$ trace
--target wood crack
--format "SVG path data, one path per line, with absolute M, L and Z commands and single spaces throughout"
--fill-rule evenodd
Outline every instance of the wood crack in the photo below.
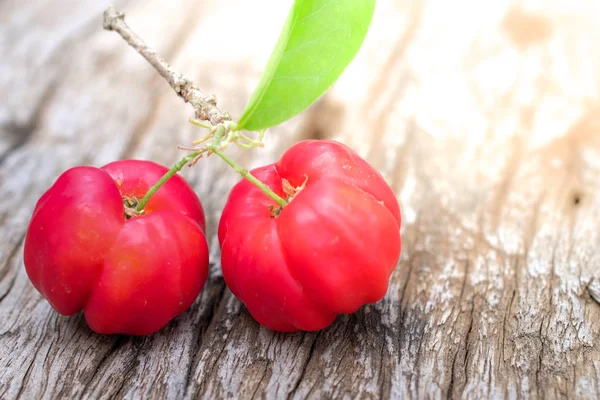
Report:
M 470 263 L 469 259 L 467 258 L 465 265 L 462 283 L 461 286 L 458 303 L 459 313 L 460 314 L 462 310 L 462 305 L 469 275 Z M 460 349 L 457 349 L 454 353 L 451 370 L 450 377 L 450 382 L 447 391 L 448 396 L 451 396 L 455 387 L 456 382 L 457 378 L 457 374 L 456 363 Z M 469 327 L 467 331 L 466 337 L 467 337 L 465 353 L 465 361 L 468 354 L 468 341 L 470 332 L 472 328 L 473 319 L 472 316 L 473 309 L 471 309 Z M 452 329 L 453 331 L 456 324 L 456 320 L 453 325 Z
M 188 367 L 187 371 L 183 396 L 185 398 L 187 397 L 192 386 L 193 375 L 200 361 L 198 354 L 201 347 L 205 340 L 204 336 L 207 332 L 211 332 L 210 328 L 213 324 L 219 308 L 225 297 L 226 288 L 227 288 L 223 280 L 219 279 L 220 283 L 217 283 L 220 287 L 216 296 L 214 296 L 214 303 L 213 307 L 210 307 L 210 311 L 206 317 L 198 322 L 200 326 L 204 327 L 204 329 L 199 329 L 195 340 L 195 346 L 190 348 L 191 355 L 196 354 L 196 356 L 190 356 L 191 361 Z
M 543 327 L 544 321 L 543 317 L 540 326 L 538 334 L 540 341 L 540 350 L 538 354 L 537 363 L 537 369 L 535 374 L 536 378 L 536 388 L 537 394 L 539 398 L 544 398 L 541 394 L 542 390 L 541 378 L 540 377 L 543 364 L 544 346 L 544 340 L 542 334 Z
M 551 324 L 549 320 L 554 309 L 553 298 L 553 294 L 554 280 L 556 276 L 556 250 L 560 241 L 560 236 L 558 236 L 554 244 L 550 261 L 551 265 L 551 269 L 548 281 L 548 308 L 546 311 L 547 316 L 542 317 L 538 334 L 540 343 L 540 349 L 537 362 L 537 369 L 535 374 L 536 378 L 536 387 L 537 395 L 543 397 L 544 386 L 542 380 L 543 359 L 545 350 L 545 339 L 543 334 L 544 320 L 548 319 L 547 325 Z
M 380 386 L 379 394 L 379 398 L 383 399 L 385 396 L 384 391 L 385 393 L 386 386 L 383 379 L 384 364 L 385 356 L 384 358 L 385 350 L 386 338 L 384 337 L 381 342 L 380 357 L 379 367 L 377 376 L 378 376 L 379 381 L 382 382 L 379 386 Z
M 302 371 L 298 379 L 291 390 L 288 396 L 288 399 L 292 398 L 296 393 L 300 386 L 306 374 L 307 368 L 312 359 L 315 350 L 318 337 L 320 332 L 314 333 L 306 333 L 305 336 L 310 335 L 314 335 L 314 340 L 313 340 L 309 349 L 307 357 L 302 367 Z
M 253 391 L 251 398 L 255 398 L 257 397 L 256 394 L 257 394 L 266 375 L 268 368 L 268 367 L 269 366 L 265 365 L 262 372 L 260 379 L 257 382 L 254 390 Z
M 453 392 L 455 388 L 456 374 L 456 364 L 458 357 L 459 349 L 457 349 L 454 353 L 452 360 L 451 366 L 450 381 L 446 395 L 448 399 L 453 397 Z
M 123 335 L 118 335 L 115 339 L 111 346 L 106 353 L 102 356 L 98 362 L 94 371 L 91 376 L 87 381 L 85 388 L 90 387 L 90 385 L 98 374 L 109 358 L 119 350 L 127 341 L 128 337 Z
M 55 342 L 51 342 L 46 353 L 42 362 L 42 365 L 45 366 L 49 356 L 55 344 Z M 48 379 L 45 379 L 44 381 L 44 385 L 41 391 L 42 394 L 46 393 L 47 388 L 48 384 Z
M 516 296 L 516 289 L 513 289 L 512 295 L 507 308 L 505 311 L 503 318 L 502 329 L 502 341 L 501 358 L 502 362 L 506 362 L 505 353 L 506 346 L 505 342 L 506 338 L 506 330 L 507 320 L 510 315 L 512 308 L 513 303 Z
M 31 370 L 33 366 L 36 362 L 36 360 L 40 350 L 40 347 L 38 347 L 35 352 L 27 369 L 24 376 L 23 375 L 22 383 L 17 394 L 14 398 L 20 398 L 27 385 L 30 376 Z
M 465 382 L 462 389 L 467 385 L 468 381 L 468 365 L 472 338 L 474 318 L 475 300 L 475 296 L 473 296 L 471 303 L 471 310 L 469 314 L 469 324 L 466 336 L 465 354 L 463 362 L 463 373 L 465 378 Z
M 421 353 L 422 347 L 424 341 L 423 338 L 423 334 L 427 327 L 427 323 L 423 326 L 423 330 L 418 340 L 419 340 L 418 346 L 415 358 L 417 361 L 420 360 Z M 418 373 L 413 373 L 410 378 L 411 382 L 413 381 L 413 377 L 414 377 L 415 383 L 415 387 L 416 387 L 414 395 L 417 397 L 421 397 L 419 395 L 419 383 L 421 375 Z

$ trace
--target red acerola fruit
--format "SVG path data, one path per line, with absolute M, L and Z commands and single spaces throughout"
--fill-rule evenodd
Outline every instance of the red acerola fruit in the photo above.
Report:
M 66 170 L 39 200 L 33 213 L 25 239 L 24 260 L 26 271 L 35 288 L 44 296 L 58 313 L 71 316 L 83 310 L 87 323 L 93 331 L 104 334 L 148 335 L 159 330 L 175 317 L 190 307 L 206 282 L 208 270 L 208 248 L 205 236 L 205 218 L 201 202 L 186 181 L 179 175 L 172 176 L 149 200 L 142 215 L 129 218 L 125 214 L 124 200 L 139 199 L 168 171 L 165 167 L 149 161 L 125 160 L 114 162 L 100 168 L 81 166 Z
M 401 216 L 398 202 L 393 191 L 378 172 L 350 148 L 338 142 L 307 140 L 292 146 L 278 162 L 253 170 L 252 174 L 282 198 L 292 196 L 291 201 L 282 208 L 248 180 L 241 180 L 231 192 L 221 217 L 218 234 L 221 246 L 223 276 L 232 293 L 245 304 L 249 312 L 260 324 L 277 331 L 315 331 L 330 325 L 339 313 L 352 313 L 365 304 L 380 301 L 387 291 L 390 276 L 399 259 L 401 248 L 400 226 Z

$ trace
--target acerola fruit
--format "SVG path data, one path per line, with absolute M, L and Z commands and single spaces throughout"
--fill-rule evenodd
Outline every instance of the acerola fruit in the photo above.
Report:
M 25 239 L 24 260 L 26 271 L 35 288 L 43 295 L 57 312 L 64 315 L 73 315 L 83 310 L 88 325 L 95 332 L 105 334 L 147 335 L 159 330 L 175 317 L 190 307 L 205 284 L 208 272 L 208 248 L 205 236 L 205 216 L 200 200 L 186 181 L 179 175 L 172 176 L 149 200 L 142 215 L 130 217 L 125 216 L 124 201 L 134 201 L 141 198 L 167 171 L 165 167 L 149 161 L 125 160 L 114 162 L 100 168 L 81 166 L 66 170 L 39 200 L 33 213 Z
M 289 148 L 278 162 L 253 170 L 252 174 L 277 194 L 288 199 L 289 203 L 282 208 L 246 179 L 241 181 L 231 191 L 221 218 L 218 232 L 222 253 L 223 276 L 232 293 L 245 304 L 251 315 L 262 325 L 273 330 L 290 332 L 319 330 L 331 324 L 339 313 L 351 314 L 365 304 L 380 301 L 387 291 L 390 276 L 399 259 L 401 248 L 400 226 L 401 220 L 399 204 L 392 190 L 379 173 L 349 147 L 334 141 L 306 140 Z

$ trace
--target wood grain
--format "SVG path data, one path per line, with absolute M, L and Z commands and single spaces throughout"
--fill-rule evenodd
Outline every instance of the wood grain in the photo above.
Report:
M 28 282 L 22 263 L 23 238 L 35 202 L 63 170 L 79 164 L 100 165 L 118 158 L 144 158 L 172 165 L 182 154 L 175 146 L 194 140 L 201 132 L 186 122 L 192 112 L 142 59 L 113 33 L 101 31 L 101 14 L 109 1 L 77 0 L 31 2 L 26 8 L 19 0 L 4 0 L 0 5 L 0 296 L 0 398 L 531 398 L 600 398 L 600 27 L 600 6 L 594 1 L 507 2 L 379 0 L 373 26 L 361 52 L 334 87 L 308 111 L 268 133 L 266 148 L 255 152 L 231 151 L 231 156 L 251 168 L 277 159 L 290 144 L 307 137 L 339 139 L 355 148 L 385 175 L 399 197 L 403 215 L 403 253 L 384 300 L 339 319 L 329 328 L 315 333 L 278 334 L 259 327 L 225 286 L 220 274 L 216 226 L 228 192 L 238 177 L 215 158 L 181 171 L 199 194 L 206 210 L 211 258 L 210 280 L 193 307 L 157 334 L 143 338 L 95 335 L 80 317 L 59 317 Z M 162 55 L 206 92 L 216 94 L 221 108 L 239 116 L 257 81 L 290 3 L 271 0 L 116 1 L 126 13 L 130 25 Z

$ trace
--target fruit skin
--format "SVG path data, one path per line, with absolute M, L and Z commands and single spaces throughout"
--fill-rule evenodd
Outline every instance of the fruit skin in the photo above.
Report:
M 392 190 L 379 173 L 350 148 L 338 142 L 326 140 L 305 140 L 289 148 L 278 162 L 253 170 L 252 174 L 280 196 L 285 197 L 281 179 L 286 179 L 293 187 L 300 187 L 307 178 L 305 185 L 274 219 L 268 206 L 279 206 L 248 181 L 242 179 L 231 191 L 221 217 L 218 234 L 222 252 L 222 267 L 224 279 L 234 295 L 243 302 L 254 319 L 269 329 L 286 332 L 319 330 L 331 324 L 339 313 L 352 313 L 365 304 L 379 301 L 386 293 L 390 276 L 398 261 L 401 249 L 400 225 L 401 219 L 399 204 Z
M 125 219 L 123 196 L 140 198 L 168 171 L 165 167 L 149 161 L 135 160 L 115 161 L 101 168 L 81 166 L 66 170 L 38 201 L 30 221 L 24 244 L 24 263 L 27 274 L 34 286 L 49 302 L 56 311 L 63 315 L 74 315 L 83 309 L 88 326 L 97 333 L 108 334 L 148 335 L 159 330 L 175 317 L 190 307 L 205 284 L 208 272 L 208 248 L 205 236 L 205 217 L 201 202 L 186 181 L 176 174 L 153 195 L 145 208 L 145 215 Z

